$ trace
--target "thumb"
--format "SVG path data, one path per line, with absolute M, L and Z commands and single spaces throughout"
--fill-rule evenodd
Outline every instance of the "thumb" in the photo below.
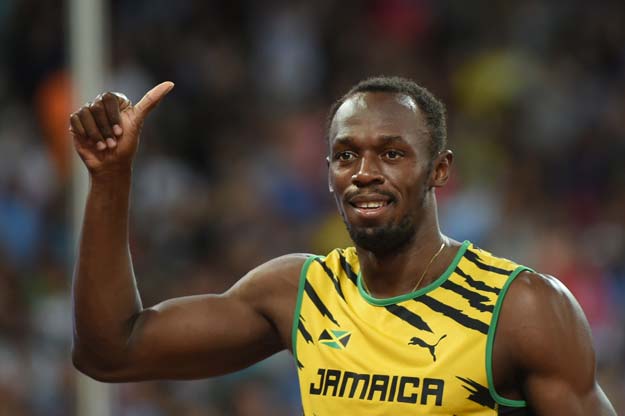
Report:
M 165 82 L 161 83 L 154 87 L 144 95 L 142 99 L 135 105 L 135 110 L 139 119 L 142 121 L 159 103 L 168 92 L 174 87 L 174 83 L 170 81 Z

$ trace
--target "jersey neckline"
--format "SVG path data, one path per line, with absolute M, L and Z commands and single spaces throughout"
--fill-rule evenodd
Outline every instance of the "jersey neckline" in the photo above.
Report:
M 470 244 L 470 241 L 465 240 L 459 248 L 454 258 L 442 275 L 428 285 L 418 290 L 401 295 L 388 298 L 376 298 L 370 294 L 364 289 L 362 279 L 362 273 L 360 270 L 357 276 L 357 285 L 360 295 L 369 303 L 375 306 L 386 306 L 398 303 L 421 296 L 435 289 L 445 282 L 453 272 Z

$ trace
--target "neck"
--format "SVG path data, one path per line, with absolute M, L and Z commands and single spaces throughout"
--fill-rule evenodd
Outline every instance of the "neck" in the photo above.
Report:
M 449 245 L 454 244 L 441 234 L 436 213 L 435 201 L 430 209 L 426 209 L 417 229 L 414 238 L 403 248 L 393 253 L 382 255 L 357 247 L 356 248 L 359 258 L 362 276 L 365 284 L 371 295 L 382 298 L 393 297 L 414 291 L 418 281 L 423 277 L 418 288 L 422 288 L 435 280 L 449 263 L 450 259 L 455 255 L 455 250 L 449 250 Z M 429 264 L 444 242 L 445 246 L 439 255 Z

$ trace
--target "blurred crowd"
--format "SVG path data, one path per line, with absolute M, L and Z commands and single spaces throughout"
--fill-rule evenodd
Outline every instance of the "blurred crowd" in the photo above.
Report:
M 619 412 L 625 413 L 625 84 L 625 6 L 622 1 L 514 2 L 407 0 L 284 1 L 221 0 L 111 0 L 108 10 L 111 57 L 105 88 L 124 92 L 135 102 L 155 83 L 171 79 L 177 85 L 147 121 L 134 171 L 131 240 L 133 257 L 144 305 L 148 306 L 170 297 L 225 290 L 249 269 L 275 256 L 291 252 L 323 252 L 350 244 L 326 187 L 324 121 L 330 104 L 361 78 L 380 74 L 412 77 L 444 101 L 448 107 L 449 144 L 456 156 L 451 184 L 438 192 L 442 230 L 458 240 L 468 239 L 486 249 L 560 278 L 573 292 L 589 317 L 595 343 L 599 381 Z M 62 1 L 0 0 L 0 416 L 74 415 L 76 375 L 70 362 L 71 320 L 69 291 L 74 248 L 71 226 L 71 169 L 67 117 L 80 104 L 72 103 L 68 40 L 67 5 Z M 126 384 L 115 386 L 114 414 L 124 416 L 197 415 L 292 415 L 300 412 L 296 375 L 290 356 L 285 353 L 242 372 L 215 380 Z

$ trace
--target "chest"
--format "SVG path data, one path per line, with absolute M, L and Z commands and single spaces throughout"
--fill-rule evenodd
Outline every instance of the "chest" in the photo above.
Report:
M 493 367 L 493 352 L 497 318 L 507 285 L 522 268 L 505 259 L 496 258 L 465 242 L 443 274 L 429 285 L 415 292 L 387 299 L 375 299 L 363 289 L 358 260 L 354 249 L 336 250 L 327 256 L 315 258 L 305 265 L 299 287 L 292 330 L 292 350 L 297 363 L 304 413 L 317 415 L 346 414 L 361 414 L 496 415 L 500 409 L 494 398 Z M 496 374 L 498 378 L 505 371 L 505 362 Z
M 332 414 L 348 406 L 355 411 L 376 414 L 376 408 L 380 407 L 380 414 L 387 414 L 390 406 L 400 413 L 418 411 L 430 414 L 492 414 L 495 404 L 489 394 L 485 360 L 487 326 L 478 319 L 461 313 L 434 295 L 387 305 L 372 305 L 348 287 L 348 282 L 342 282 L 341 293 L 328 294 L 325 290 L 337 290 L 335 286 L 323 289 L 313 281 L 305 287 L 300 302 L 295 331 L 296 356 L 303 401 L 316 414 Z

